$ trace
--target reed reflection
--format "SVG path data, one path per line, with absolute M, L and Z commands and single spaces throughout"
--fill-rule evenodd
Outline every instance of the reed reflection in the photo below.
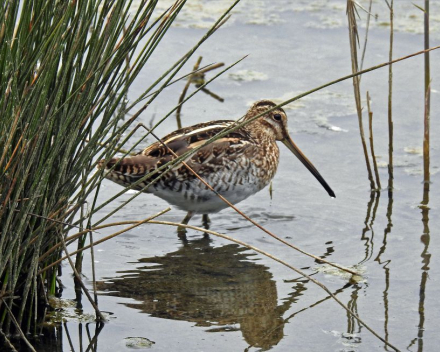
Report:
M 84 351 L 89 352 L 98 352 L 98 337 L 104 326 L 104 323 L 85 323 L 87 324 L 70 322 L 61 324 L 57 323 L 53 325 L 45 325 L 40 335 L 36 338 L 30 340 L 37 351 L 52 352 L 64 352 L 62 351 L 80 352 Z M 72 330 L 77 328 L 77 332 L 73 334 L 68 329 Z M 68 349 L 64 348 L 66 344 L 68 344 Z M 22 350 L 28 352 L 28 348 Z
M 113 296 L 134 298 L 140 303 L 125 303 L 126 306 L 137 309 L 154 317 L 194 322 L 196 326 L 208 327 L 207 332 L 225 332 L 240 329 L 247 344 L 266 350 L 279 343 L 283 336 L 283 315 L 306 289 L 302 282 L 295 285 L 292 293 L 277 307 L 278 299 L 276 285 L 267 267 L 251 260 L 254 254 L 244 248 L 234 244 L 217 247 L 211 247 L 212 240 L 208 237 L 193 241 L 185 242 L 183 246 L 176 251 L 160 257 L 144 258 L 139 260 L 139 264 L 146 264 L 134 270 L 120 272 L 120 277 L 110 278 L 97 283 L 99 290 Z
M 364 223 L 365 226 L 362 231 L 361 240 L 365 242 L 364 247 L 365 245 L 365 256 L 363 260 L 358 264 L 361 264 L 371 259 L 372 255 L 374 251 L 374 231 L 373 226 L 380 198 L 380 192 L 370 192 L 370 198 L 367 205 L 367 212 L 366 217 Z M 371 232 L 371 237 L 368 236 L 368 232 Z
M 345 339 L 345 344 L 353 347 L 354 348 L 359 347 L 362 342 L 361 333 L 362 326 L 359 324 L 358 320 L 353 317 L 353 315 L 347 313 L 347 334 L 340 336 Z M 350 311 L 357 315 L 359 315 L 357 300 L 359 296 L 359 291 L 362 287 L 359 285 L 353 285 L 351 294 L 350 299 L 347 304 Z
M 388 323 L 389 325 L 389 298 L 388 298 L 390 286 L 390 269 L 388 266 L 391 260 L 384 260 L 382 257 L 386 251 L 388 236 L 391 232 L 393 225 L 392 221 L 393 203 L 393 197 L 388 197 L 387 212 L 386 211 L 387 224 L 385 228 L 382 242 L 377 255 L 374 260 L 380 264 L 384 270 L 385 282 L 385 288 L 382 295 L 384 310 L 384 336 L 387 342 L 389 338 Z M 374 232 L 373 225 L 375 220 L 380 199 L 380 192 L 371 192 L 367 207 L 367 211 L 361 236 L 361 240 L 364 241 L 365 251 L 365 257 L 358 263 L 361 264 L 367 262 L 372 258 L 374 251 Z M 348 317 L 348 333 L 352 334 L 356 331 L 360 331 L 360 327 L 356 328 L 355 327 L 356 322 L 350 321 L 350 317 Z M 356 304 L 357 298 L 357 292 L 359 288 L 355 287 L 350 303 L 350 307 L 355 311 L 357 311 L 357 306 L 351 306 L 351 304 Z M 368 232 L 371 232 L 371 237 L 368 236 Z M 383 348 L 387 350 L 387 346 Z
M 417 352 L 423 352 L 423 340 L 425 328 L 425 297 L 428 275 L 430 267 L 429 266 L 431 258 L 431 254 L 429 252 L 430 237 L 429 218 L 429 183 L 424 183 L 424 193 L 422 202 L 420 207 L 422 216 L 423 232 L 420 239 L 423 245 L 423 249 L 421 255 L 422 260 L 420 289 L 419 292 L 419 303 L 418 307 L 419 319 L 417 337 L 412 340 L 408 347 L 408 349 L 417 343 Z
M 392 222 L 393 198 L 389 196 L 388 200 L 387 211 L 386 215 L 387 219 L 387 225 L 384 231 L 383 241 L 378 254 L 375 260 L 383 267 L 385 276 L 385 288 L 383 292 L 384 318 L 384 329 L 385 339 L 388 343 L 389 339 L 389 331 L 388 327 L 389 323 L 389 301 L 390 277 L 390 269 L 388 266 L 391 260 L 383 260 L 381 257 L 385 252 L 387 244 L 387 237 L 391 230 L 393 225 Z M 387 350 L 387 347 L 384 348 Z

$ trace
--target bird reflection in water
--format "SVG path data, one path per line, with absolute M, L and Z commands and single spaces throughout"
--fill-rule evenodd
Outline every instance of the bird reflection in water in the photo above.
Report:
M 276 284 L 266 266 L 256 263 L 252 258 L 253 254 L 245 248 L 232 244 L 219 247 L 211 247 L 211 238 L 205 237 L 198 240 L 187 242 L 177 251 L 158 257 L 140 259 L 139 263 L 148 265 L 133 270 L 120 272 L 121 276 L 98 282 L 98 288 L 102 293 L 122 297 L 134 298 L 140 303 L 124 303 L 126 306 L 137 309 L 154 317 L 194 322 L 196 326 L 209 327 L 208 332 L 223 332 L 241 330 L 244 338 L 248 344 L 266 350 L 277 344 L 283 337 L 283 315 L 306 289 L 302 283 L 298 283 L 291 294 L 278 307 Z

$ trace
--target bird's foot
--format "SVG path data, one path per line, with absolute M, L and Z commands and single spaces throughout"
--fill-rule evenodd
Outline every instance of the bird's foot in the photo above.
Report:
M 180 240 L 181 239 L 183 241 L 187 241 L 187 237 L 186 236 L 187 232 L 185 227 L 179 226 L 178 226 L 177 230 L 177 234 Z

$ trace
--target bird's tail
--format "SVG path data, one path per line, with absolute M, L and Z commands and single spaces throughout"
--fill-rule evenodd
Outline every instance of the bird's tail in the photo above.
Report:
M 148 182 L 144 181 L 134 186 L 134 184 L 149 172 L 147 162 L 146 164 L 145 156 L 139 155 L 138 156 L 122 158 L 114 158 L 109 161 L 104 160 L 100 160 L 97 165 L 97 169 L 104 169 L 104 177 L 115 182 L 125 187 L 132 185 L 135 190 L 142 190 Z

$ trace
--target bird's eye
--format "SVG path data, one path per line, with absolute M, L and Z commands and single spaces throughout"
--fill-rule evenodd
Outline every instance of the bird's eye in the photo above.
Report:
M 280 114 L 274 114 L 273 116 L 274 120 L 278 121 L 282 121 L 280 120 L 282 119 Z

